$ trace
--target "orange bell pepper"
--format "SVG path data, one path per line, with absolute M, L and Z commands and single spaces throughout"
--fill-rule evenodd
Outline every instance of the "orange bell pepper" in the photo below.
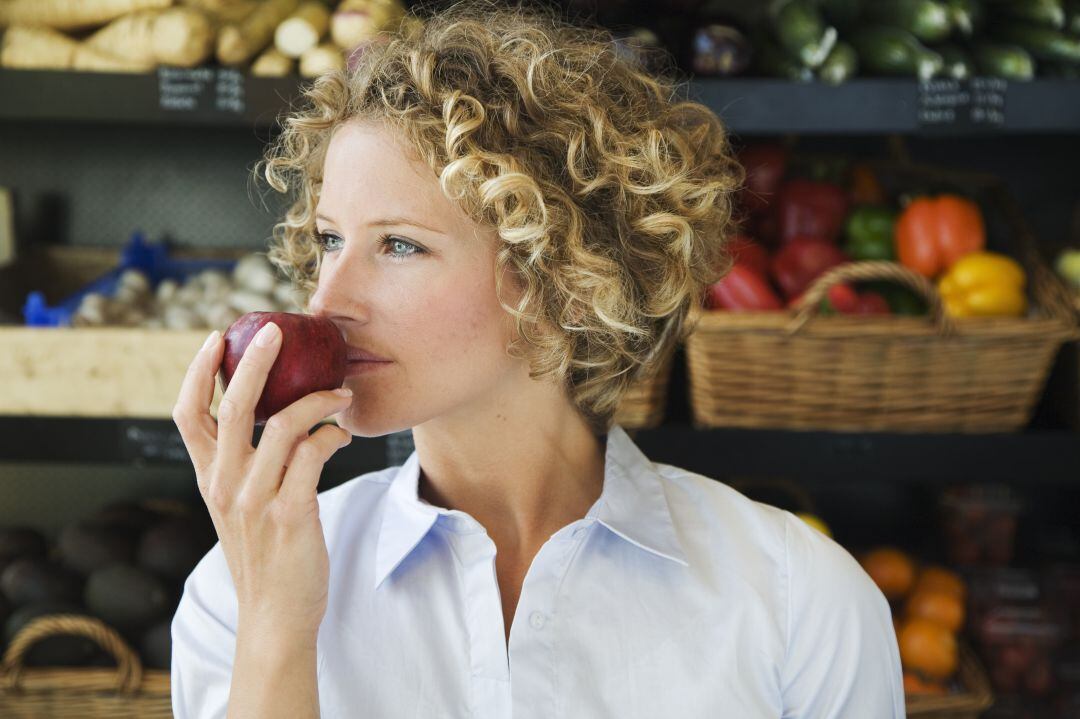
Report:
M 900 215 L 895 226 L 896 255 L 902 264 L 929 278 L 935 278 L 949 268 L 964 255 L 984 249 L 986 241 L 985 226 L 981 210 L 974 202 L 955 195 L 944 194 L 937 197 L 920 197 L 911 202 Z

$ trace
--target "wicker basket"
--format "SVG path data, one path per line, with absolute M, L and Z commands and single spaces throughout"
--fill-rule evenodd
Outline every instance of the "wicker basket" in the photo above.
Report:
M 616 411 L 615 422 L 626 429 L 644 429 L 658 426 L 663 420 L 667 399 L 669 382 L 673 364 L 674 350 L 673 348 L 657 366 L 655 371 L 637 381 L 630 387 Z
M 948 319 L 934 285 L 896 262 L 856 262 L 843 265 L 820 277 L 807 292 L 797 312 L 753 312 L 697 311 L 697 325 L 686 342 L 692 416 L 696 426 L 811 430 L 980 433 L 1014 431 L 1028 424 L 1061 344 L 1077 336 L 1077 318 L 1061 288 L 1034 249 L 1035 244 L 1013 200 L 993 177 L 885 164 L 883 172 L 902 186 L 956 184 L 975 189 L 988 213 L 988 228 L 1025 267 L 1028 275 L 1031 317 Z M 843 316 L 815 317 L 822 298 L 833 283 L 859 280 L 888 280 L 900 283 L 923 295 L 931 309 L 930 318 Z
M 138 656 L 116 632 L 97 619 L 81 615 L 56 614 L 39 617 L 27 624 L 12 640 L 0 665 L 0 717 L 24 719 L 106 719 L 140 719 L 171 718 L 170 673 L 163 670 L 144 670 Z M 31 646 L 43 638 L 58 634 L 70 634 L 88 637 L 96 642 L 117 660 L 117 668 L 76 667 L 32 668 L 22 666 L 24 655 Z
M 957 679 L 963 690 L 945 696 L 913 695 L 906 695 L 907 716 L 923 719 L 977 719 L 983 711 L 991 706 L 994 700 L 989 680 L 973 651 L 965 645 L 960 645 L 960 658 Z

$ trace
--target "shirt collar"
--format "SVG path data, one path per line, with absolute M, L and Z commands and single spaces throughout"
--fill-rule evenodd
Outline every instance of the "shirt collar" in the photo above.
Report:
M 619 425 L 613 425 L 607 436 L 604 484 L 601 496 L 585 516 L 596 520 L 616 535 L 645 551 L 687 566 L 686 556 L 675 530 L 662 479 L 656 467 L 641 451 Z M 375 567 L 375 585 L 376 589 L 397 568 L 423 539 L 441 515 L 468 517 L 463 512 L 436 507 L 420 499 L 418 493 L 420 468 L 418 455 L 415 450 L 399 469 L 389 488 L 378 539 Z

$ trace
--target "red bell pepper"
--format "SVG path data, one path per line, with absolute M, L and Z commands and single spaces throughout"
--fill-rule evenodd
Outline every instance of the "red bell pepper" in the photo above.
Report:
M 858 302 L 854 310 L 854 314 L 861 315 L 891 315 L 892 313 L 890 306 L 885 298 L 879 293 L 872 291 L 865 291 L 858 294 Z
M 708 288 L 707 307 L 711 309 L 722 309 L 740 311 L 775 310 L 782 309 L 782 304 L 766 279 L 747 266 L 736 264 L 724 278 Z
M 787 151 L 782 145 L 771 143 L 749 145 L 739 153 L 739 161 L 745 171 L 745 182 L 739 193 L 740 204 L 748 214 L 755 215 L 765 210 L 774 200 L 787 169 Z
M 750 268 L 766 279 L 768 275 L 769 259 L 767 250 L 748 236 L 739 234 L 734 236 L 731 241 L 731 250 L 735 263 Z
M 840 283 L 830 287 L 826 294 L 827 300 L 835 311 L 842 314 L 847 314 L 854 313 L 859 305 L 860 298 L 857 292 L 851 285 L 844 283 Z
M 832 183 L 793 178 L 781 187 L 778 199 L 780 244 L 784 245 L 798 237 L 813 237 L 831 241 L 836 240 L 842 228 L 849 209 L 848 195 L 842 187 Z
M 785 297 L 790 298 L 803 293 L 814 280 L 830 268 L 848 261 L 848 256 L 835 245 L 825 240 L 808 237 L 798 237 L 783 247 L 773 256 L 770 269 L 772 277 L 783 293 Z

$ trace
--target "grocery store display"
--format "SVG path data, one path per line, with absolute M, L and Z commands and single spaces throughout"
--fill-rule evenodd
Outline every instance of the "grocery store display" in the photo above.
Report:
M 179 598 L 183 581 L 216 540 L 208 515 L 191 505 L 172 499 L 113 502 L 64 526 L 52 545 L 37 530 L 27 527 L 0 527 L 0 561 L 6 564 L 0 571 L 0 622 L 4 622 L 3 646 L 8 645 L 31 620 L 48 615 L 71 614 L 97 618 L 116 630 L 137 650 L 144 650 L 143 663 L 149 667 L 168 669 L 168 634 L 162 635 L 162 624 L 167 624 Z M 85 637 L 56 635 L 35 643 L 24 659 L 25 666 L 86 666 L 110 662 L 110 658 Z
M 399 0 L 342 0 L 337 6 L 316 0 L 239 0 L 224 2 L 217 0 L 148 0 L 65 2 L 58 0 L 11 0 L 0 4 L 0 30 L 7 26 L 0 55 L 0 65 L 6 68 L 146 73 L 159 66 L 196 67 L 216 62 L 226 66 L 250 65 L 252 75 L 283 76 L 298 68 L 300 75 L 309 79 L 330 70 L 344 68 L 348 56 L 386 31 L 396 29 L 405 18 L 404 7 Z
M 278 327 L 281 334 L 281 344 L 254 412 L 255 425 L 264 424 L 268 418 L 291 404 L 313 392 L 340 388 L 345 379 L 349 350 L 339 329 L 328 318 L 294 313 L 252 312 L 241 317 L 229 327 L 224 336 L 225 348 L 219 375 L 223 389 L 227 388 L 248 345 L 263 327 L 272 322 Z
M 112 296 L 90 291 L 83 296 L 69 323 L 74 327 L 115 326 L 139 326 L 154 329 L 187 329 L 210 328 L 224 330 L 245 312 L 299 311 L 296 289 L 288 281 L 281 279 L 263 253 L 251 253 L 238 260 L 231 273 L 218 269 L 207 269 L 181 280 L 165 278 L 153 289 L 146 274 L 138 269 L 128 269 L 120 275 L 117 288 Z

